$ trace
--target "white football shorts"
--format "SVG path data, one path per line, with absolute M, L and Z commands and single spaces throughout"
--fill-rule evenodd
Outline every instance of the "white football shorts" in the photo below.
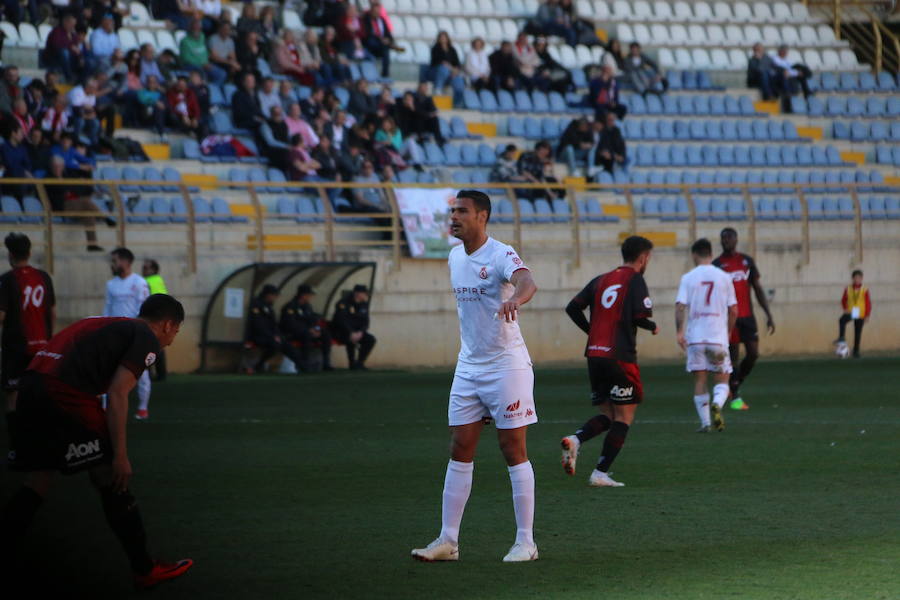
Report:
M 688 345 L 687 356 L 687 372 L 706 371 L 713 373 L 732 373 L 732 366 L 728 347 L 716 344 L 710 344 L 702 343 Z
M 489 373 L 455 372 L 449 399 L 448 418 L 450 426 L 459 426 L 476 422 L 486 417 L 493 418 L 497 429 L 514 429 L 538 422 L 533 396 L 534 376 L 532 369 L 516 369 Z

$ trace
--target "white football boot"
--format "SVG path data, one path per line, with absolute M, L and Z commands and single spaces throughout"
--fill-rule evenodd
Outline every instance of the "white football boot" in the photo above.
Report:
M 624 487 L 624 483 L 613 480 L 607 473 L 594 469 L 589 479 L 589 485 L 595 487 Z
M 411 550 L 411 554 L 414 559 L 425 562 L 446 561 L 455 561 L 459 560 L 459 552 L 458 545 L 445 541 L 439 537 L 424 548 Z
M 503 562 L 523 562 L 538 560 L 538 549 L 536 545 L 529 545 L 522 543 L 516 543 L 511 548 L 507 554 L 503 559 Z
M 575 435 L 565 436 L 561 441 L 562 453 L 562 465 L 567 475 L 574 475 L 576 470 L 576 462 L 580 446 L 580 442 Z

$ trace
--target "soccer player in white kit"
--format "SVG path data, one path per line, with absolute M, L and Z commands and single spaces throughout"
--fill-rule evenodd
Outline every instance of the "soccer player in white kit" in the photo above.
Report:
M 128 248 L 117 248 L 111 252 L 111 270 L 114 277 L 107 282 L 106 289 L 106 295 L 103 316 L 108 317 L 118 317 L 137 318 L 142 304 L 150 296 L 149 287 L 144 278 L 132 271 L 132 266 L 134 259 L 133 253 Z M 149 370 L 144 370 L 137 383 L 137 391 L 139 403 L 135 418 L 143 421 L 149 417 L 148 409 L 151 392 L 151 386 Z
M 450 233 L 464 243 L 451 250 L 448 260 L 451 278 L 451 291 L 456 297 L 460 325 L 461 347 L 450 395 L 448 412 L 451 435 L 451 458 L 447 468 L 443 493 L 441 534 L 428 547 L 412 550 L 412 557 L 425 562 L 459 560 L 458 536 L 463 513 L 471 489 L 476 448 L 485 423 L 494 419 L 500 447 L 508 465 L 517 531 L 515 542 L 502 561 L 513 562 L 536 560 L 539 552 L 532 536 L 535 495 L 534 471 L 526 453 L 526 428 L 537 421 L 533 392 L 534 379 L 531 361 L 517 321 L 518 308 L 532 298 L 537 289 L 530 272 L 514 249 L 488 236 L 485 230 L 492 210 L 487 194 L 472 190 L 461 190 L 453 201 L 450 211 Z
M 731 275 L 712 265 L 712 246 L 709 240 L 702 238 L 694 243 L 691 250 L 696 267 L 681 278 L 676 300 L 676 316 L 677 340 L 680 347 L 687 352 L 687 371 L 694 373 L 694 403 L 701 422 L 698 433 L 709 433 L 711 424 L 719 431 L 724 430 L 723 407 L 730 395 L 729 379 L 732 369 L 728 345 L 730 332 L 734 326 L 738 312 L 736 295 Z M 712 403 L 709 396 L 707 384 L 707 373 L 712 373 L 714 382 Z

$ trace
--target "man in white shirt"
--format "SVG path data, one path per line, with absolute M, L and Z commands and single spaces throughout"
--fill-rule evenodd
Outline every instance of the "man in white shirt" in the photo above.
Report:
M 105 303 L 103 317 L 116 317 L 137 318 L 142 304 L 150 296 L 149 287 L 143 278 L 131 270 L 135 255 L 128 249 L 121 247 L 111 251 L 111 270 L 114 277 L 107 282 Z M 144 420 L 149 417 L 148 409 L 151 390 L 149 371 L 145 370 L 139 379 L 137 385 L 139 404 L 135 419 Z
M 90 39 L 91 53 L 97 64 L 97 70 L 105 70 L 109 68 L 111 57 L 117 49 L 121 49 L 120 39 L 114 29 L 114 20 L 112 14 L 107 14 L 102 17 L 101 27 L 94 30 L 91 34 Z
M 735 324 L 738 315 L 736 294 L 731 276 L 712 264 L 712 246 L 709 240 L 702 238 L 694 243 L 691 250 L 696 267 L 682 277 L 676 300 L 677 341 L 680 347 L 687 352 L 687 370 L 694 374 L 694 403 L 701 422 L 699 433 L 710 432 L 712 412 L 712 423 L 719 432 L 725 429 L 721 410 L 731 394 L 728 383 L 732 368 L 729 352 L 729 333 Z M 712 373 L 715 384 L 711 404 L 707 384 L 707 373 Z
M 491 212 L 490 197 L 479 191 L 462 189 L 452 201 L 450 210 L 451 234 L 463 242 L 451 250 L 448 260 L 451 278 L 451 291 L 456 297 L 460 328 L 461 346 L 450 396 L 448 415 L 451 432 L 451 458 L 447 468 L 443 493 L 441 534 L 430 545 L 411 551 L 414 558 L 425 562 L 459 560 L 458 538 L 461 521 L 471 488 L 475 453 L 483 425 L 493 419 L 496 423 L 500 448 L 506 460 L 512 487 L 517 533 L 515 543 L 502 561 L 513 562 L 536 560 L 539 555 L 533 537 L 534 493 L 534 471 L 527 457 L 526 440 L 527 426 L 538 421 L 533 396 L 533 375 L 531 361 L 517 322 L 518 308 L 532 298 L 537 289 L 530 272 L 513 248 L 489 237 L 485 231 Z
M 770 57 L 775 70 L 776 91 L 780 94 L 781 98 L 783 111 L 788 113 L 792 112 L 790 98 L 796 93 L 798 84 L 801 89 L 805 98 L 809 97 L 811 93 L 807 81 L 811 74 L 810 70 L 804 65 L 791 62 L 788 57 L 788 48 L 785 44 L 778 47 L 776 55 Z

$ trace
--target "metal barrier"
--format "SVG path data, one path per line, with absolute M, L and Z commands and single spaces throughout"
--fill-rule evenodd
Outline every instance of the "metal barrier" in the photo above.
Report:
M 410 184 L 377 183 L 247 182 L 223 182 L 220 187 L 191 193 L 191 184 L 183 182 L 113 181 L 92 182 L 100 194 L 108 194 L 112 212 L 78 211 L 53 211 L 47 193 L 49 186 L 89 186 L 85 179 L 2 179 L 3 185 L 34 185 L 42 207 L 41 212 L 23 212 L 19 229 L 42 231 L 48 271 L 53 271 L 55 254 L 75 244 L 54 239 L 59 230 L 85 229 L 91 219 L 114 218 L 117 245 L 124 246 L 135 231 L 173 232 L 183 229 L 185 253 L 189 272 L 197 273 L 199 233 L 245 231 L 249 234 L 235 245 L 253 252 L 252 260 L 265 263 L 267 252 L 277 250 L 279 243 L 267 241 L 267 233 L 302 230 L 322 238 L 321 246 L 326 260 L 336 260 L 338 252 L 366 248 L 390 249 L 396 266 L 400 264 L 406 243 L 403 238 L 401 217 L 394 190 L 398 188 L 435 189 L 460 187 L 452 183 Z M 630 234 L 639 232 L 639 224 L 677 221 L 687 226 L 689 240 L 697 239 L 698 221 L 729 221 L 729 214 L 706 212 L 698 216 L 697 197 L 714 197 L 701 190 L 716 190 L 719 197 L 742 197 L 746 214 L 736 220 L 746 223 L 749 251 L 756 254 L 758 219 L 753 200 L 759 196 L 793 196 L 799 200 L 801 211 L 798 221 L 788 221 L 800 227 L 796 239 L 791 232 L 790 239 L 801 242 L 804 265 L 810 263 L 810 219 L 808 196 L 817 192 L 849 194 L 853 204 L 853 240 L 856 262 L 862 262 L 864 247 L 863 214 L 860 193 L 897 194 L 898 190 L 882 184 L 753 183 L 749 184 L 699 183 L 677 184 L 534 184 L 518 183 L 483 183 L 471 186 L 483 190 L 500 189 L 511 202 L 513 213 L 494 219 L 493 228 L 511 228 L 509 237 L 521 252 L 526 244 L 544 245 L 544 241 L 523 235 L 534 230 L 549 232 L 570 232 L 564 240 L 576 267 L 581 261 L 586 231 L 604 228 Z M 550 223 L 525 222 L 515 191 L 527 189 L 559 190 L 565 188 L 568 214 L 553 214 Z M 193 200 L 197 196 L 207 198 L 214 189 L 244 190 L 252 210 L 245 223 L 219 223 L 215 219 L 231 220 L 219 213 L 196 213 Z M 335 212 L 326 192 L 332 188 L 351 189 L 385 189 L 391 211 L 384 213 Z M 129 219 L 161 217 L 158 213 L 138 213 L 129 208 L 127 199 L 143 196 L 180 196 L 186 213 L 164 215 L 183 217 L 183 223 L 133 223 Z M 320 199 L 325 213 L 270 213 L 261 195 L 273 186 L 286 190 L 280 196 L 309 196 L 315 192 Z M 609 203 L 628 206 L 623 212 L 624 231 L 621 223 L 593 223 L 594 214 L 581 214 L 578 200 L 606 193 Z M 642 194 L 680 196 L 686 200 L 689 213 L 665 213 L 641 214 L 635 199 Z M 172 247 L 174 243 L 155 235 L 151 241 L 140 240 L 139 247 Z M 171 190 L 167 192 L 122 192 L 121 187 L 157 186 Z M 213 251 L 234 242 L 210 241 Z

